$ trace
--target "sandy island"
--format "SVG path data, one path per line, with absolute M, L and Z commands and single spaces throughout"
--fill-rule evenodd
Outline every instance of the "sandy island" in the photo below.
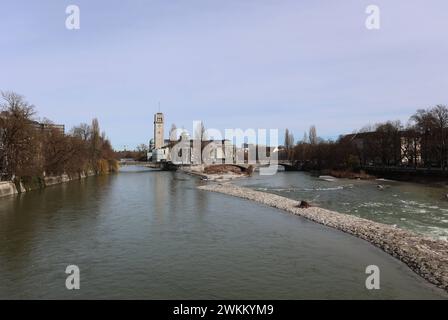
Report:
M 244 177 L 248 177 L 251 173 L 246 170 L 234 165 L 229 165 L 222 164 L 218 165 L 214 165 L 206 166 L 200 165 L 183 168 L 180 170 L 185 173 L 197 176 L 199 176 L 202 180 L 220 182 L 224 182 Z

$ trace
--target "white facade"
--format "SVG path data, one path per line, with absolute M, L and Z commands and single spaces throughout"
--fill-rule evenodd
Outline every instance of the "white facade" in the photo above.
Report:
M 169 148 L 163 148 L 161 149 L 154 149 L 152 152 L 152 161 L 155 162 L 164 162 L 168 161 L 169 157 Z

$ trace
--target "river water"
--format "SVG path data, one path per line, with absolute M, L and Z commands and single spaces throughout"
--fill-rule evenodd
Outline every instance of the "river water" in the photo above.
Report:
M 237 183 L 260 191 L 265 191 L 298 200 L 305 200 L 311 202 L 317 206 L 344 213 L 355 215 L 360 217 L 414 231 L 421 234 L 442 240 L 448 240 L 448 191 L 447 187 L 434 186 L 380 179 L 376 180 L 364 180 L 340 179 L 314 176 L 304 172 L 280 172 L 272 176 L 264 176 L 256 175 L 248 179 L 238 181 Z
M 334 298 L 338 299 L 361 298 L 447 298 L 446 294 L 430 285 L 402 263 L 362 240 L 289 214 L 248 201 L 195 189 L 202 182 L 181 173 L 152 171 L 140 168 L 128 168 L 115 175 L 89 178 L 27 193 L 19 196 L 0 199 L 0 298 L 43 298 L 194 299 L 271 299 Z M 80 268 L 81 289 L 69 291 L 65 287 L 66 267 L 73 264 Z M 380 268 L 380 290 L 367 290 L 365 268 L 373 264 Z

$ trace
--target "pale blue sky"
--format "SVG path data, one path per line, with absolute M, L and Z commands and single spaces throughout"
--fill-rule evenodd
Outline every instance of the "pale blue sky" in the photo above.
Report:
M 311 124 L 315 124 L 320 135 L 328 137 L 350 132 L 367 124 L 390 119 L 406 120 L 416 109 L 441 103 L 448 104 L 448 2 L 444 0 L 391 0 L 371 1 L 357 0 L 323 1 L 255 0 L 197 1 L 193 0 L 129 1 L 57 0 L 41 1 L 2 0 L 0 26 L 0 90 L 13 90 L 24 95 L 37 106 L 40 116 L 71 126 L 97 117 L 116 148 L 131 147 L 149 140 L 152 136 L 152 120 L 159 100 L 169 128 L 173 122 L 190 130 L 193 119 L 203 119 L 207 127 L 223 128 L 279 128 L 282 132 L 287 127 L 300 139 Z M 81 30 L 71 32 L 65 28 L 65 7 L 70 4 L 78 4 L 81 10 Z M 366 6 L 374 3 L 381 8 L 381 30 L 370 31 L 365 28 Z

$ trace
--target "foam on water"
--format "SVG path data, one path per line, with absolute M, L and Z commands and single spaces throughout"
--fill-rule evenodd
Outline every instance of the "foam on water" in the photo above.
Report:
M 331 187 L 325 188 L 320 187 L 312 188 L 306 188 L 303 190 L 308 191 L 331 191 L 340 190 L 344 189 L 344 186 L 339 186 L 335 187 Z
M 447 193 L 444 188 L 380 179 L 376 181 L 337 179 L 336 183 L 322 180 L 323 176 L 317 177 L 299 172 L 283 172 L 271 177 L 265 177 L 257 176 L 254 180 L 249 179 L 244 182 L 249 188 L 255 180 L 257 190 L 276 193 L 297 200 L 306 200 L 321 207 L 350 214 L 407 229 L 437 238 L 448 235 L 447 219 L 448 215 L 448 200 L 443 196 Z M 378 181 L 382 181 L 385 188 L 379 191 L 377 187 Z

